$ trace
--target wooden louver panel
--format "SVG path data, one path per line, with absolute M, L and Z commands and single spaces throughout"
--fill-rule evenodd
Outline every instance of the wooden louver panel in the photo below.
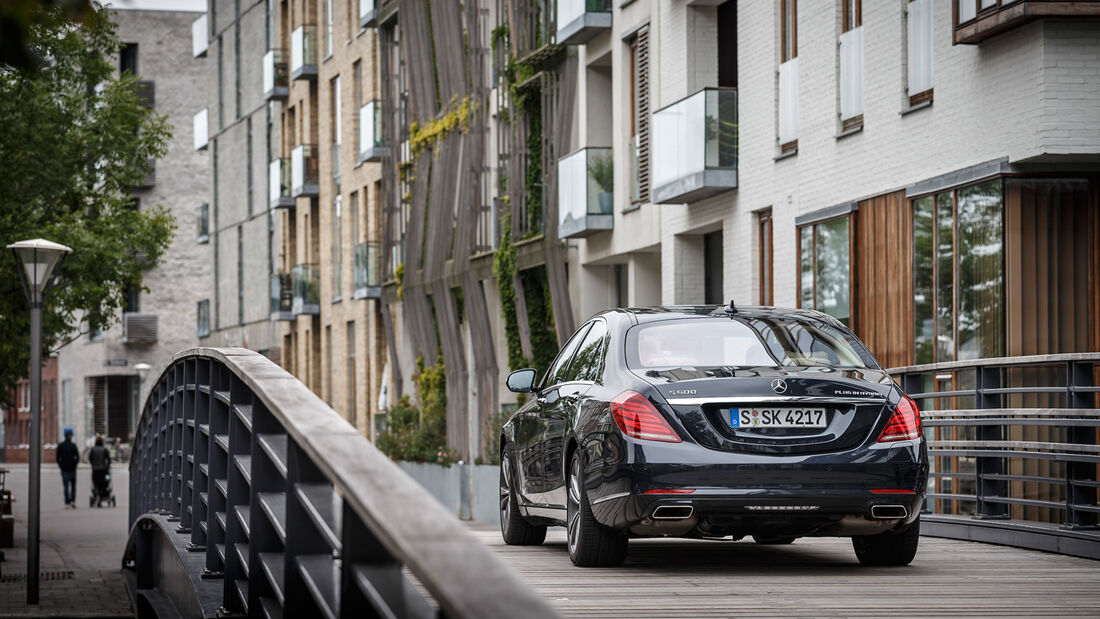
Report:
M 639 201 L 643 203 L 649 202 L 650 172 L 650 162 L 649 147 L 650 143 L 649 126 L 649 82 L 648 75 L 649 71 L 648 40 L 649 30 L 647 26 L 638 31 L 635 48 L 635 84 L 636 102 L 635 127 L 638 138 L 638 193 Z

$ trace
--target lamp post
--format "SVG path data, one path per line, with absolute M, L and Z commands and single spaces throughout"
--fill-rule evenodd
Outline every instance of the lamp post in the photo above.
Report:
M 34 239 L 15 243 L 7 246 L 13 253 L 17 262 L 22 268 L 18 269 L 30 306 L 30 361 L 29 376 L 31 396 L 30 401 L 31 428 L 29 454 L 28 543 L 27 604 L 39 604 L 39 547 L 41 439 L 41 330 L 42 310 L 47 292 L 52 283 L 51 278 L 54 269 L 72 249 L 44 239 Z

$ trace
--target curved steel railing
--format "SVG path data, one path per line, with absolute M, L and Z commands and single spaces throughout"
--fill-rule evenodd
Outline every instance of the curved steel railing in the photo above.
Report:
M 177 354 L 152 389 L 139 424 L 130 469 L 130 521 L 133 528 L 123 565 L 131 569 L 131 585 L 143 613 L 169 600 L 178 610 L 201 608 L 202 615 L 246 614 L 251 616 L 506 617 L 555 617 L 548 604 L 522 583 L 449 512 L 295 378 L 259 354 L 241 349 L 196 348 Z M 403 567 L 422 584 L 414 586 Z
M 1097 530 L 1100 447 L 1100 411 L 1097 407 L 1099 352 L 967 360 L 896 368 L 888 370 L 921 408 L 932 463 L 927 508 L 933 517 L 925 520 L 961 530 L 970 538 L 1100 558 L 1100 534 Z M 986 531 L 975 533 L 975 526 Z

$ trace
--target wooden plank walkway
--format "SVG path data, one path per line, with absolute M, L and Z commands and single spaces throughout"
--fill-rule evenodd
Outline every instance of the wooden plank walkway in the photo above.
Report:
M 906 568 L 861 568 L 847 539 L 803 538 L 788 546 L 759 546 L 750 541 L 632 540 L 626 564 L 615 569 L 580 569 L 568 560 L 563 529 L 551 529 L 545 545 L 537 547 L 508 547 L 495 528 L 473 527 L 474 534 L 566 616 L 611 618 L 792 617 L 852 617 L 977 615 L 1007 617 L 1100 616 L 1100 562 L 1002 546 L 929 537 L 924 537 L 914 563 Z

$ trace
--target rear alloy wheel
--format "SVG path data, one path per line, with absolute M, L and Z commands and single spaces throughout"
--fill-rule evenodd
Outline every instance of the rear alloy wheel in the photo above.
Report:
M 570 558 L 574 565 L 582 567 L 608 567 L 621 565 L 626 557 L 628 540 L 624 534 L 604 526 L 596 520 L 591 510 L 583 480 L 583 474 L 580 454 L 575 452 L 571 459 L 567 485 L 567 545 Z
M 544 541 L 547 531 L 547 526 L 533 525 L 527 522 L 518 509 L 518 498 L 514 488 L 513 459 L 513 448 L 509 445 L 502 450 L 500 464 L 499 501 L 501 530 L 504 541 L 509 545 L 539 545 Z
M 852 538 L 854 550 L 860 563 L 866 566 L 904 566 L 910 564 L 916 553 L 919 540 L 920 522 L 919 518 L 902 531 L 868 536 L 856 536 Z

